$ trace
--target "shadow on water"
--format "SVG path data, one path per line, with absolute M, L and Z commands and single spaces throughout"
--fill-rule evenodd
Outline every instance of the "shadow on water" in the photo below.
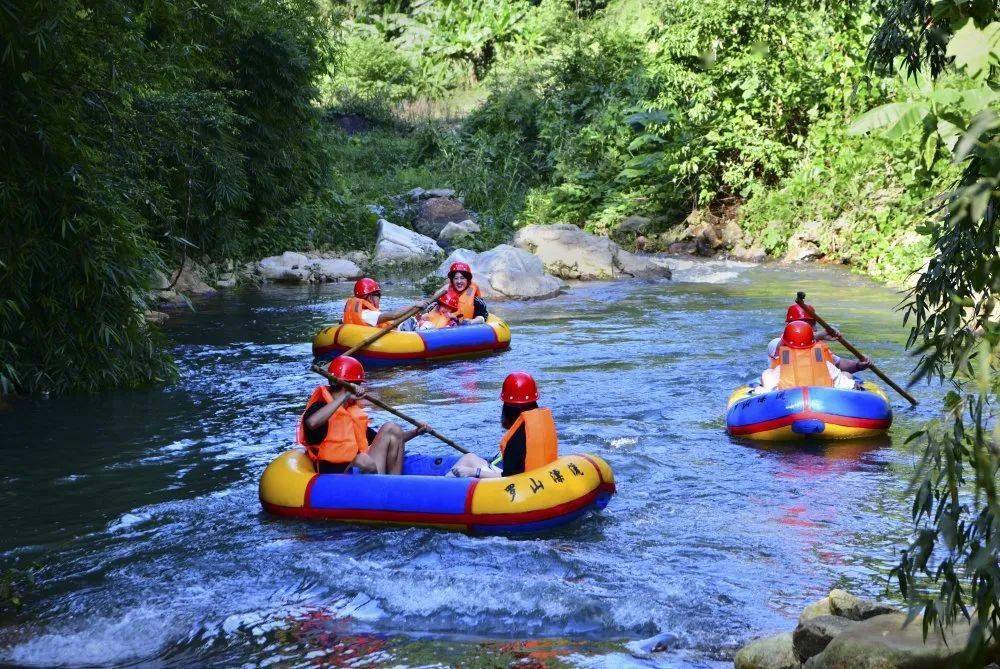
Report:
M 337 317 L 350 286 L 242 290 L 219 295 L 173 317 L 167 326 L 182 375 L 177 385 L 157 390 L 18 402 L 14 411 L 0 414 L 0 499 L 6 517 L 0 547 L 3 560 L 28 559 L 46 564 L 37 590 L 21 613 L 0 621 L 0 662 L 31 665 L 190 664 L 338 665 L 344 662 L 489 666 L 520 660 L 554 665 L 723 666 L 749 636 L 789 627 L 803 605 L 837 585 L 871 596 L 883 595 L 886 574 L 907 529 L 906 483 L 915 459 L 902 437 L 933 413 L 939 389 L 921 389 L 926 401 L 913 411 L 896 402 L 892 440 L 794 448 L 737 443 L 724 434 L 723 410 L 730 391 L 765 366 L 765 343 L 776 334 L 794 291 L 800 289 L 891 375 L 903 379 L 910 367 L 895 293 L 835 269 L 770 267 L 680 261 L 673 281 L 577 284 L 555 300 L 490 305 L 513 326 L 512 350 L 489 358 L 372 371 L 370 385 L 382 398 L 486 456 L 494 454 L 501 434 L 498 397 L 503 376 L 515 368 L 535 374 L 558 422 L 563 453 L 593 452 L 612 464 L 620 491 L 606 510 L 553 534 L 530 538 L 475 537 L 419 528 L 384 529 L 282 521 L 260 512 L 256 483 L 266 464 L 293 443 L 295 421 L 317 377 L 309 372 L 311 334 Z M 416 293 L 397 284 L 386 297 L 387 309 L 405 305 Z M 421 437 L 407 448 L 436 455 L 449 453 L 445 446 Z M 390 417 L 373 411 L 376 425 Z

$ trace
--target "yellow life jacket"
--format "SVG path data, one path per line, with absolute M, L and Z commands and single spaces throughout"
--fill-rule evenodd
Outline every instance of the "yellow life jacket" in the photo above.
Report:
M 525 455 L 525 472 L 542 467 L 558 459 L 558 443 L 556 427 L 550 410 L 546 408 L 538 408 L 523 412 L 503 437 L 500 443 L 500 452 L 502 457 L 510 440 L 520 427 L 524 425 L 526 450 Z
M 827 345 L 822 343 L 817 343 L 808 349 L 795 349 L 783 345 L 779 347 L 777 360 L 780 373 L 778 388 L 783 389 L 802 386 L 833 386 L 833 380 L 827 366 L 828 362 L 832 363 L 832 356 Z
M 307 441 L 304 420 L 305 411 L 299 421 L 297 433 L 297 442 L 306 448 L 307 454 L 313 461 L 320 460 L 332 463 L 351 463 L 357 455 L 368 451 L 367 431 L 369 423 L 368 415 L 363 408 L 355 402 L 348 405 L 341 405 L 329 419 L 326 435 L 319 444 L 312 444 Z M 317 402 L 332 403 L 333 399 L 327 386 L 318 386 L 313 392 L 306 405 L 306 411 Z

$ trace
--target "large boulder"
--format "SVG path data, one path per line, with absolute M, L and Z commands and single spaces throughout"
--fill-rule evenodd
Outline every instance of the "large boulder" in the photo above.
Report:
M 457 249 L 443 262 L 436 272 L 437 276 L 446 277 L 449 266 L 454 262 L 459 261 L 468 263 L 472 269 L 475 281 L 479 286 L 485 298 L 497 300 L 512 299 L 543 299 L 557 296 L 563 287 L 563 282 L 545 272 L 541 260 L 527 252 L 509 245 L 501 245 L 491 250 L 479 254 L 467 249 Z
M 906 615 L 897 613 L 877 616 L 858 623 L 852 628 L 835 637 L 822 653 L 811 658 L 805 666 L 811 669 L 948 669 L 962 665 L 960 660 L 971 633 L 971 626 L 962 619 L 947 629 L 943 640 L 940 634 L 932 630 L 924 642 L 922 618 L 918 617 L 906 625 Z M 997 660 L 995 646 L 988 660 Z
M 799 669 L 802 665 L 795 655 L 793 649 L 792 633 L 784 633 L 754 641 L 739 650 L 734 659 L 735 669 Z
M 532 253 L 541 259 L 546 270 L 556 276 L 566 279 L 595 280 L 637 277 L 670 277 L 670 271 L 667 267 L 653 262 L 647 258 L 627 252 L 610 239 L 589 234 L 573 225 L 561 224 L 557 225 L 533 225 L 521 229 L 514 238 L 515 245 Z
M 375 250 L 375 261 L 395 263 L 402 262 L 431 261 L 445 253 L 434 239 L 394 224 L 380 218 L 378 222 L 379 230 Z
M 652 220 L 646 217 L 635 215 L 631 215 L 624 219 L 615 226 L 614 231 L 615 235 L 621 235 L 632 234 L 637 235 L 645 233 L 651 227 Z
M 806 621 L 819 616 L 828 616 L 833 614 L 829 596 L 810 604 L 805 607 L 799 617 L 798 622 L 800 625 Z
M 793 634 L 793 647 L 796 657 L 803 662 L 823 651 L 835 637 L 857 625 L 857 622 L 833 615 L 820 615 L 799 623 Z
M 457 223 L 473 218 L 459 201 L 450 197 L 431 197 L 421 202 L 414 225 L 417 231 L 424 235 L 436 239 L 447 224 L 452 222 Z
M 338 258 L 314 258 L 298 252 L 286 252 L 281 255 L 264 258 L 258 263 L 257 270 L 264 279 L 271 281 L 289 283 L 322 282 L 336 281 L 356 278 L 362 275 L 362 271 L 358 265 L 350 260 Z
M 860 621 L 880 615 L 901 612 L 892 606 L 874 601 L 860 598 L 840 589 L 835 589 L 830 591 L 828 598 L 833 615 L 839 616 L 855 621 Z

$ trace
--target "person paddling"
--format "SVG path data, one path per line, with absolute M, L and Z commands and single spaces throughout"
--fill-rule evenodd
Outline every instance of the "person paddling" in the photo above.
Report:
M 817 342 L 812 325 L 804 321 L 794 320 L 786 325 L 777 350 L 776 363 L 762 373 L 759 386 L 753 389 L 754 393 L 805 386 L 830 386 L 841 389 L 861 389 L 861 384 L 851 374 L 868 369 L 872 362 L 867 358 L 857 361 L 846 360 L 832 355 L 825 343 Z
M 369 418 L 362 404 L 365 394 L 356 395 L 331 384 L 316 386 L 298 423 L 297 442 L 306 448 L 307 455 L 314 462 L 319 473 L 349 473 L 353 467 L 361 473 L 384 474 L 401 474 L 405 443 L 428 430 L 424 425 L 406 432 L 396 423 L 385 423 L 377 431 L 369 425 Z M 329 373 L 341 380 L 359 384 L 365 381 L 365 373 L 362 364 L 353 357 L 341 356 L 334 359 L 328 367 Z
M 385 312 L 380 310 L 381 288 L 375 280 L 366 277 L 358 280 L 354 286 L 354 295 L 345 302 L 343 318 L 343 323 L 348 324 L 386 328 L 393 321 L 403 316 L 411 307 L 398 310 Z M 420 302 L 415 305 L 422 309 L 427 306 L 428 302 Z
M 464 454 L 452 468 L 448 475 L 460 477 L 495 478 L 503 476 L 512 476 L 544 466 L 558 458 L 558 440 L 556 427 L 550 409 L 538 407 L 539 394 L 535 380 L 527 372 L 515 372 L 508 375 L 504 381 L 500 397 L 502 401 L 501 425 L 507 431 L 500 442 L 499 454 L 492 463 L 474 454 Z
M 786 325 L 794 321 L 802 321 L 807 323 L 813 328 L 815 341 L 835 341 L 839 333 L 835 331 L 830 333 L 823 329 L 817 329 L 817 323 L 812 313 L 801 305 L 794 303 L 786 309 L 786 317 L 785 321 Z M 772 362 L 772 366 L 776 364 L 778 347 L 781 345 L 782 337 L 779 336 L 772 339 L 768 345 L 768 358 Z M 834 359 L 839 359 L 835 354 Z M 807 305 L 811 309 L 811 305 Z
M 459 316 L 460 324 L 473 324 L 485 322 L 489 314 L 480 289 L 472 280 L 473 276 L 471 268 L 466 262 L 453 262 L 449 269 L 448 276 L 450 287 L 450 292 L 454 292 L 458 297 L 458 306 L 455 311 Z

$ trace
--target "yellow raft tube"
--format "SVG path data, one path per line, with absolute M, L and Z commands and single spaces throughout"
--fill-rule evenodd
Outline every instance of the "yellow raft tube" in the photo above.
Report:
M 436 527 L 479 534 L 517 534 L 541 532 L 576 520 L 591 510 L 604 509 L 615 491 L 614 475 L 608 464 L 600 457 L 582 454 L 563 456 L 545 466 L 516 476 L 488 479 L 445 477 L 458 456 L 435 457 L 423 455 L 405 455 L 403 475 L 319 474 L 303 451 L 295 448 L 280 455 L 265 469 L 259 484 L 259 497 L 264 510 L 279 516 L 364 523 Z
M 467 325 L 426 331 L 390 332 L 354 355 L 367 366 L 385 366 L 402 363 L 475 356 L 505 350 L 510 346 L 511 335 L 508 325 L 502 320 L 491 314 L 485 324 Z M 330 359 L 365 340 L 381 330 L 373 327 L 348 324 L 329 326 L 317 333 L 313 340 L 313 357 L 320 359 Z

